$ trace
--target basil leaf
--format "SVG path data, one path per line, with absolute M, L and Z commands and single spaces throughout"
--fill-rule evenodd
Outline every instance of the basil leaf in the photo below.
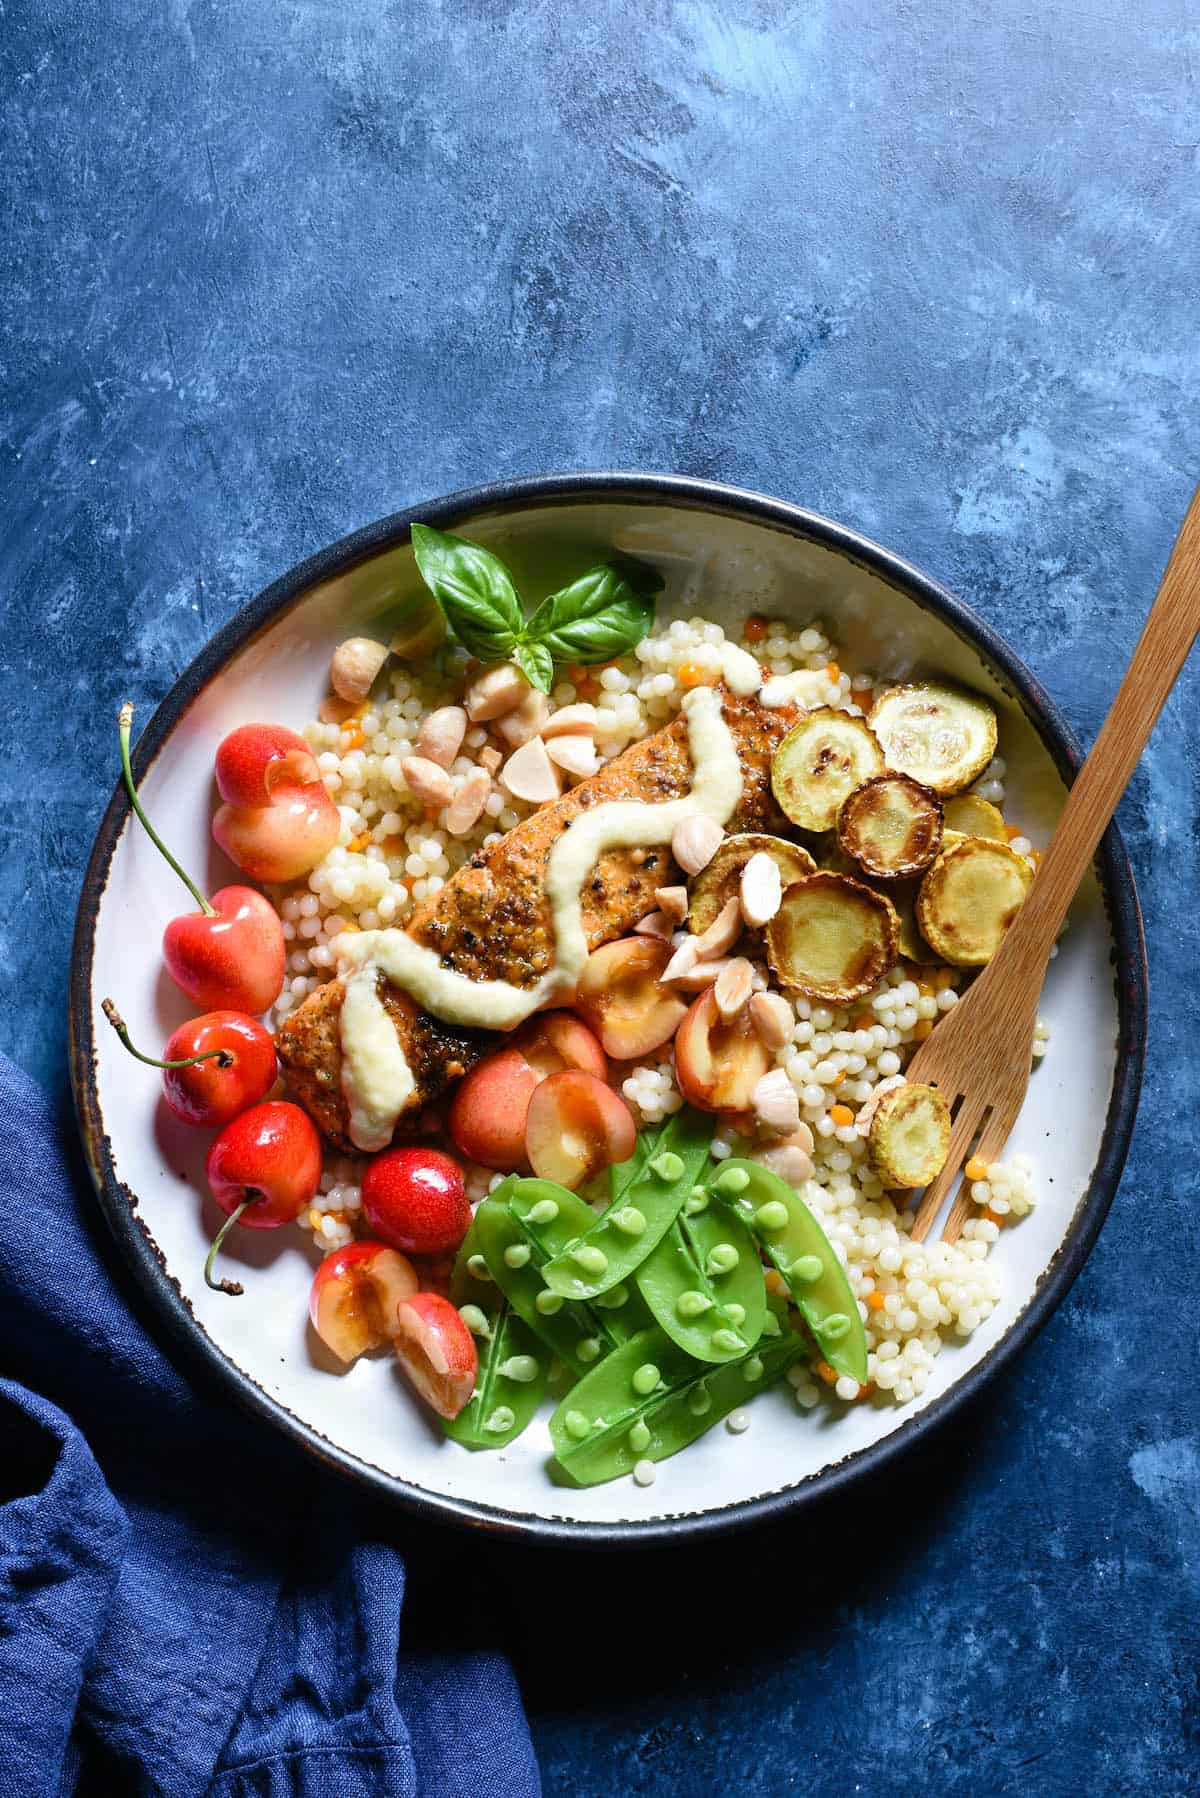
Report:
M 648 633 L 654 621 L 655 606 L 653 594 L 663 581 L 651 571 L 633 565 L 603 564 L 590 570 L 568 586 L 544 600 L 530 620 L 525 633 L 526 640 L 542 643 L 556 661 L 585 664 L 610 660 L 629 649 Z
M 410 530 L 418 571 L 440 604 L 450 627 L 468 653 L 485 661 L 503 660 L 510 654 L 525 626 L 520 601 L 507 568 L 493 553 L 469 541 L 414 523 Z
M 548 694 L 553 684 L 553 657 L 544 644 L 533 642 L 521 642 L 513 649 L 511 658 L 531 685 Z

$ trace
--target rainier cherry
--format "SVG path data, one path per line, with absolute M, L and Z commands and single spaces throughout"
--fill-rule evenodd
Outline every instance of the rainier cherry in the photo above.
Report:
M 277 1060 L 272 1037 L 259 1021 L 242 1013 L 226 1010 L 210 1012 L 182 1024 L 170 1037 L 161 1060 L 142 1054 L 131 1042 L 128 1030 L 111 1000 L 104 999 L 101 1009 L 127 1049 L 141 1062 L 162 1069 L 165 1103 L 184 1123 L 217 1128 L 266 1097 L 277 1077 Z
M 398 1305 L 394 1350 L 409 1380 L 423 1399 L 443 1418 L 453 1418 L 460 1413 L 473 1395 L 478 1369 L 477 1351 L 472 1335 L 454 1305 L 439 1295 L 429 1292 L 420 1292 Z
M 237 1282 L 213 1280 L 211 1267 L 227 1233 L 236 1223 L 252 1229 L 272 1229 L 293 1221 L 317 1193 L 322 1169 L 320 1136 L 308 1115 L 293 1103 L 269 1100 L 241 1113 L 224 1127 L 210 1147 L 205 1170 L 214 1198 L 227 1217 L 212 1244 L 205 1266 L 205 1282 L 212 1289 L 238 1295 L 243 1289 Z
M 395 1148 L 376 1157 L 366 1168 L 361 1185 L 363 1212 L 372 1230 L 383 1241 L 409 1254 L 434 1255 L 458 1248 L 472 1220 L 461 1169 L 450 1157 L 431 1148 Z
M 271 883 L 288 881 L 310 871 L 338 841 L 341 817 L 320 776 L 316 760 L 305 739 L 280 725 L 248 724 L 232 731 L 218 746 L 215 768 L 217 784 L 223 801 L 213 819 L 213 837 L 239 868 L 252 879 Z
M 392 1341 L 398 1329 L 398 1306 L 418 1292 L 418 1276 L 406 1256 L 379 1242 L 358 1240 L 333 1251 L 322 1260 L 315 1273 L 310 1294 L 310 1317 L 314 1328 L 326 1345 L 344 1362 L 350 1364 L 363 1353 Z

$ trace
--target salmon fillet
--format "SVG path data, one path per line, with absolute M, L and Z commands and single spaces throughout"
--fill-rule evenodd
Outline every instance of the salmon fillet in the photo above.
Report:
M 477 852 L 439 892 L 416 909 L 406 929 L 415 940 L 436 950 L 448 967 L 474 980 L 503 980 L 525 989 L 533 986 L 552 964 L 554 947 L 551 913 L 544 892 L 545 866 L 553 844 L 570 821 L 587 808 L 612 800 L 670 801 L 689 792 L 693 780 L 686 721 L 682 715 L 665 728 L 627 749 L 599 772 L 510 830 L 495 846 Z M 279 1028 L 275 1042 L 290 1090 L 334 1145 L 350 1151 L 347 1106 L 342 1092 L 339 1022 L 344 983 L 336 979 L 316 989 Z M 404 1121 L 410 1128 L 419 1109 L 438 1097 L 496 1043 L 496 1033 L 452 1027 L 421 1011 L 409 996 L 381 977 L 380 997 L 393 1020 L 416 1084 Z M 658 889 L 683 878 L 669 850 L 613 850 L 600 858 L 582 893 L 582 914 L 589 950 L 622 937 L 655 908 Z M 743 774 L 743 795 L 729 830 L 776 832 L 787 825 L 770 792 L 769 773 L 772 754 L 797 714 L 792 706 L 769 708 L 721 689 L 722 711 L 737 748 Z

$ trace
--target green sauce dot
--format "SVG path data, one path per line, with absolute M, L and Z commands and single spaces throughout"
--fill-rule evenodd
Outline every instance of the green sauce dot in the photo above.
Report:
M 535 1307 L 539 1314 L 546 1316 L 553 1316 L 562 1309 L 564 1301 L 562 1296 L 548 1289 L 544 1289 L 536 1294 L 535 1301 Z
M 738 1250 L 730 1243 L 718 1243 L 709 1253 L 706 1263 L 706 1270 L 711 1275 L 718 1275 L 730 1272 L 737 1266 L 739 1259 Z
M 505 1248 L 503 1258 L 507 1266 L 512 1269 L 519 1269 L 527 1265 L 531 1258 L 531 1249 L 527 1243 L 514 1243 Z
M 573 1440 L 581 1441 L 589 1435 L 591 1426 L 586 1415 L 578 1410 L 571 1410 L 566 1413 L 564 1420 L 564 1427 L 566 1432 Z
M 601 1343 L 599 1338 L 593 1336 L 584 1338 L 578 1343 L 576 1351 L 578 1358 L 585 1363 L 590 1363 L 599 1357 L 601 1350 Z
M 532 1382 L 538 1374 L 538 1363 L 532 1355 L 517 1355 L 508 1358 L 499 1366 L 498 1371 L 500 1375 L 517 1383 L 523 1384 Z
M 824 1270 L 821 1258 L 816 1255 L 803 1255 L 792 1263 L 788 1269 L 788 1274 L 791 1279 L 805 1285 L 811 1285 L 820 1278 Z
M 748 1382 L 755 1382 L 763 1377 L 764 1369 L 764 1363 L 758 1355 L 750 1355 L 743 1365 L 743 1377 Z
M 650 1432 L 644 1421 L 640 1420 L 633 1425 L 628 1434 L 629 1447 L 636 1453 L 641 1453 L 649 1446 L 651 1438 Z
M 787 1208 L 782 1201 L 772 1200 L 759 1207 L 755 1214 L 755 1221 L 760 1228 L 769 1232 L 776 1232 L 786 1227 L 789 1217 Z
M 459 1307 L 459 1314 L 468 1329 L 474 1335 L 490 1338 L 491 1331 L 486 1314 L 478 1307 L 472 1304 Z
M 688 1320 L 698 1318 L 711 1308 L 713 1301 L 704 1293 L 694 1290 L 682 1292 L 676 1302 L 676 1312 L 681 1319 Z
M 727 1168 L 717 1176 L 714 1183 L 716 1190 L 724 1194 L 737 1194 L 745 1191 L 750 1182 L 750 1174 L 743 1168 Z
M 688 1215 L 696 1215 L 705 1211 L 709 1204 L 709 1197 L 704 1187 L 696 1184 L 692 1189 L 685 1203 L 685 1209 Z
M 684 1171 L 684 1162 L 678 1154 L 668 1150 L 655 1157 L 648 1165 L 661 1180 L 672 1183 L 680 1179 Z
M 746 1315 L 745 1307 L 738 1303 L 732 1302 L 725 1306 L 726 1313 L 730 1321 L 735 1327 L 739 1328 L 744 1324 Z
M 499 1406 L 494 1409 L 485 1422 L 484 1427 L 488 1432 L 500 1434 L 505 1432 L 511 1428 L 515 1421 L 515 1413 L 509 1406 Z
M 842 1339 L 851 1330 L 851 1319 L 844 1313 L 832 1313 L 818 1326 L 816 1332 L 821 1339 L 833 1342 Z
M 473 1254 L 468 1258 L 467 1267 L 469 1272 L 477 1279 L 483 1281 L 491 1281 L 492 1277 L 485 1260 L 481 1254 Z
M 614 1213 L 610 1220 L 612 1225 L 620 1234 L 632 1237 L 638 1237 L 643 1234 L 646 1228 L 646 1218 L 642 1211 L 632 1206 L 626 1206 Z
M 632 1388 L 637 1394 L 645 1396 L 653 1392 L 659 1383 L 660 1377 L 660 1371 L 656 1364 L 646 1363 L 638 1367 L 634 1372 L 631 1379 Z
M 536 1202 L 527 1213 L 528 1221 L 536 1225 L 548 1224 L 556 1220 L 559 1215 L 560 1208 L 557 1202 L 551 1198 L 545 1198 Z
M 707 1413 L 711 1408 L 711 1397 L 705 1385 L 701 1381 L 689 1392 L 686 1403 L 690 1412 L 696 1416 L 701 1416 Z
M 619 1309 L 627 1303 L 630 1295 L 628 1286 L 619 1284 L 606 1292 L 598 1295 L 591 1301 L 598 1309 Z
M 724 1353 L 734 1353 L 745 1348 L 746 1344 L 735 1331 L 723 1327 L 712 1332 L 711 1343 L 714 1348 Z
M 573 1252 L 573 1259 L 586 1273 L 598 1276 L 604 1273 L 608 1266 L 608 1257 L 600 1248 L 585 1244 Z

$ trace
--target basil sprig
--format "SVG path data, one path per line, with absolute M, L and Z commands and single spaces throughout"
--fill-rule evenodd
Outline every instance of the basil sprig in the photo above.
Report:
M 527 621 L 509 570 L 495 554 L 469 541 L 414 523 L 410 531 L 419 572 L 442 609 L 449 627 L 468 653 L 484 661 L 513 660 L 532 685 L 547 693 L 551 690 L 555 662 L 588 664 L 612 660 L 636 644 L 652 627 L 655 609 L 654 595 L 663 584 L 656 572 L 631 562 L 600 564 L 542 602 Z

